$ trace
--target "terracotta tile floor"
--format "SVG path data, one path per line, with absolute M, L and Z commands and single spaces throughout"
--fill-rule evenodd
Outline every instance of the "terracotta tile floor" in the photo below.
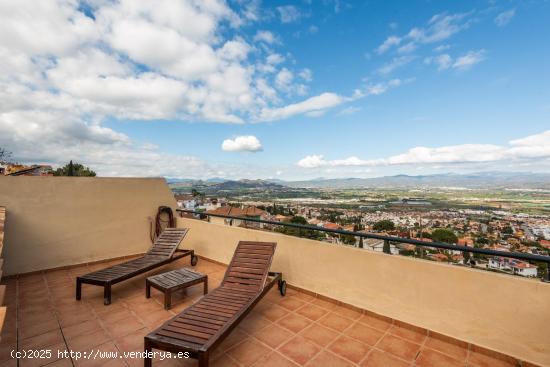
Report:
M 513 366 L 513 361 L 481 353 L 476 350 L 470 351 L 467 344 L 431 335 L 421 329 L 409 328 L 400 324 L 342 307 L 330 302 L 290 289 L 284 298 L 279 295 L 276 286 L 213 353 L 212 366 L 382 366 Z M 162 294 L 153 289 L 152 299 L 144 298 L 144 280 L 146 276 L 190 265 L 188 257 L 151 273 L 113 286 L 113 303 L 109 306 L 103 306 L 102 288 L 88 285 L 83 285 L 83 299 L 79 302 L 74 299 L 75 276 L 105 267 L 106 263 L 49 272 L 5 280 L 7 315 L 0 342 L 0 366 L 17 366 L 16 361 L 10 357 L 10 350 L 51 349 L 55 353 L 48 359 L 21 359 L 18 366 L 143 366 L 142 360 L 132 359 L 77 360 L 69 358 L 58 358 L 57 350 L 119 352 L 142 351 L 144 335 L 200 298 L 202 294 L 202 284 L 174 296 L 172 310 L 164 311 Z M 208 273 L 210 289 L 217 288 L 223 277 L 226 267 L 201 259 L 196 267 L 199 272 Z M 196 360 L 167 360 L 153 362 L 157 366 L 197 366 Z

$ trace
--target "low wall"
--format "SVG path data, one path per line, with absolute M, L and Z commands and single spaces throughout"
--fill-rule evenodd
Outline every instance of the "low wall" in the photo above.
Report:
M 3 269 L 3 244 L 5 223 L 6 215 L 6 211 L 4 207 L 0 206 L 0 278 L 1 280 Z M 7 310 L 5 300 L 6 286 L 0 283 L 0 332 L 2 329 Z
M 130 255 L 143 252 L 151 245 L 150 236 L 150 221 L 154 219 L 158 206 L 167 205 L 175 209 L 176 203 L 172 193 L 164 180 L 159 178 L 98 178 L 76 177 L 32 177 L 28 176 L 8 177 L 1 176 L 0 181 L 0 206 L 6 207 L 9 213 L 9 226 L 6 226 L 4 242 L 4 275 L 12 275 Z
M 281 271 L 289 284 L 386 316 L 484 347 L 527 361 L 542 365 L 550 365 L 550 298 L 550 284 L 539 281 L 400 256 L 394 256 L 340 245 L 336 245 L 269 232 L 234 227 L 178 217 L 178 226 L 191 228 L 185 243 L 200 255 L 224 263 L 228 263 L 239 240 L 266 241 L 277 242 L 277 250 L 272 267 L 273 271 Z

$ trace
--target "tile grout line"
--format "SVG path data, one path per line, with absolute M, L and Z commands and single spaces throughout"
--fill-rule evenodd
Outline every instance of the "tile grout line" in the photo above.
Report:
M 19 300 L 19 277 L 17 277 L 16 280 L 16 316 L 16 351 L 19 351 Z M 20 363 L 19 357 L 18 359 L 17 357 L 16 362 L 17 367 L 19 367 Z
M 352 361 L 343 356 L 336 354 L 328 348 L 338 339 L 343 336 L 348 337 L 343 332 L 356 324 L 361 317 L 356 320 L 335 313 L 333 309 L 329 309 L 313 303 L 313 301 L 320 298 L 312 296 L 312 299 L 307 300 L 297 296 L 293 296 L 304 302 L 305 304 L 293 310 L 289 310 L 283 306 L 279 306 L 296 315 L 308 319 L 312 324 L 295 334 L 295 336 L 299 336 L 306 339 L 307 341 L 312 343 L 321 349 L 315 354 L 314 354 L 306 364 L 313 360 L 323 352 L 327 352 L 355 365 L 358 366 L 359 364 Z M 313 325 L 317 325 L 328 329 L 337 333 L 337 336 L 325 346 L 322 346 L 300 335 L 301 331 L 302 332 Z M 350 325 L 341 331 L 331 328 L 317 322 L 331 313 L 333 313 L 338 316 L 353 322 Z M 296 312 L 300 310 L 308 305 L 312 305 L 322 309 L 327 312 L 316 320 L 311 319 Z M 280 325 L 281 327 L 294 333 L 293 331 L 284 327 L 284 325 Z M 352 339 L 357 341 L 366 346 L 366 344 L 354 338 Z M 362 311 L 357 311 L 362 315 L 365 313 Z M 336 305 L 336 307 L 342 307 L 344 306 Z M 296 294 L 300 294 L 298 290 Z M 281 317 L 277 321 L 283 318 Z
M 385 353 L 388 353 L 377 347 L 377 346 L 387 335 L 391 335 L 390 331 L 391 329 L 394 325 L 395 320 L 391 317 L 391 322 L 389 327 L 384 331 L 382 336 L 379 339 L 372 347 L 371 349 L 363 359 L 360 363 L 366 361 L 372 352 L 374 350 L 381 351 Z M 389 354 L 393 356 L 393 354 L 389 353 Z M 409 365 L 411 364 L 409 361 Z M 378 330 L 380 329 L 375 329 Z
M 54 307 L 54 312 L 56 320 L 59 326 L 59 329 L 61 333 L 66 349 L 66 350 L 70 351 L 69 346 L 65 337 L 62 326 L 61 327 L 61 322 L 59 318 L 58 310 Z M 53 300 L 50 288 L 44 272 L 42 272 L 41 275 L 45 284 L 50 304 L 53 306 Z M 70 353 L 69 354 L 69 359 L 73 367 L 75 366 L 74 360 L 73 359 Z M 52 361 L 52 363 L 54 362 L 56 361 Z
M 315 324 L 317 320 L 312 320 L 304 316 L 297 313 L 298 310 L 308 305 L 309 304 L 313 304 L 311 300 L 307 301 L 299 298 L 299 300 L 303 301 L 305 304 L 299 307 L 294 310 L 289 310 L 289 312 L 294 314 L 305 318 L 311 321 L 312 321 L 311 324 Z M 328 351 L 325 349 L 329 346 L 328 345 L 324 347 L 319 346 L 320 348 L 320 350 L 311 357 L 306 363 L 306 364 L 312 361 L 313 360 L 324 351 Z M 294 335 L 304 338 L 303 336 L 299 335 L 300 333 L 309 327 L 309 326 L 304 328 Z M 307 340 L 317 346 L 318 346 L 317 344 L 311 341 L 309 341 L 306 337 L 306 341 Z M 326 313 L 326 314 L 321 317 L 323 317 L 330 313 L 332 311 L 330 311 Z M 300 293 L 299 292 L 298 290 L 296 294 Z M 335 339 L 335 341 L 338 337 L 338 335 Z M 284 328 L 283 324 L 281 326 Z M 279 307 L 283 307 L 285 306 L 281 306 Z M 296 297 L 298 296 L 293 296 Z M 316 298 L 315 296 L 314 299 Z
M 310 321 L 310 325 L 296 333 L 282 325 L 276 325 L 295 334 L 283 342 L 276 349 L 270 348 L 284 356 L 283 354 L 279 352 L 279 348 L 285 343 L 297 336 L 299 336 L 305 339 L 309 342 L 320 348 L 320 350 L 311 357 L 306 363 L 306 364 L 310 362 L 323 352 L 326 352 L 334 355 L 357 366 L 359 365 L 343 356 L 337 355 L 328 348 L 335 340 L 342 336 L 346 336 L 343 332 L 354 325 L 360 319 L 354 320 L 336 313 L 334 314 L 338 316 L 352 321 L 352 324 L 347 327 L 342 331 L 335 330 L 318 323 L 317 321 L 322 318 L 333 312 L 334 311 L 312 303 L 318 297 L 313 297 L 307 300 L 293 295 L 305 304 L 293 310 L 291 310 L 283 306 L 277 305 L 280 307 L 297 316 L 303 317 Z M 313 325 L 319 325 L 337 333 L 337 336 L 325 346 L 321 346 L 299 334 Z M 327 312 L 322 316 L 316 320 L 313 320 L 296 312 L 308 305 L 312 305 L 320 308 Z M 277 321 L 283 318 L 284 316 L 276 320 Z M 300 294 L 298 290 L 296 294 Z M 362 311 L 360 315 L 364 315 Z M 265 327 L 260 329 L 264 329 Z
M 427 330 L 427 333 L 424 338 L 421 344 L 420 343 L 420 348 L 417 353 L 413 361 L 412 365 L 414 366 L 416 365 L 416 361 L 417 359 L 420 355 L 425 347 L 425 345 L 429 336 L 429 330 Z

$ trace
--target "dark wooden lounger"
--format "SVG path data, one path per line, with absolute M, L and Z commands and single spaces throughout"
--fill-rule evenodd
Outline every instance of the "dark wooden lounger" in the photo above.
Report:
M 221 343 L 272 287 L 277 282 L 282 296 L 286 291 L 286 282 L 282 280 L 282 274 L 269 271 L 276 245 L 275 243 L 255 242 L 245 242 L 241 241 L 238 245 L 232 260 L 226 272 L 222 284 L 216 289 L 146 336 L 144 340 L 144 347 L 146 354 L 143 366 L 148 367 L 152 365 L 151 353 L 153 348 L 173 353 L 186 352 L 193 358 L 198 359 L 200 367 L 207 367 L 209 363 L 209 354 L 215 347 Z
M 167 228 L 163 232 L 157 239 L 149 251 L 142 257 L 77 277 L 76 282 L 76 299 L 81 300 L 81 288 L 82 284 L 90 284 L 104 287 L 104 304 L 108 306 L 111 302 L 111 289 L 112 285 L 118 283 L 154 269 L 189 255 L 191 256 L 191 264 L 195 266 L 197 259 L 193 250 L 178 249 L 178 247 L 187 233 L 188 229 L 172 228 Z

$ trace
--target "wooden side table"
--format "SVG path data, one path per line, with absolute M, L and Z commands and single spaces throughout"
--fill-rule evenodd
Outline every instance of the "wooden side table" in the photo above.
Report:
M 208 294 L 208 279 L 207 275 L 201 273 L 187 268 L 184 268 L 148 277 L 146 280 L 146 298 L 150 298 L 151 294 L 151 287 L 155 288 L 164 293 L 165 297 L 164 308 L 167 310 L 171 308 L 171 296 L 173 291 L 183 289 L 199 283 L 204 283 L 204 294 Z

